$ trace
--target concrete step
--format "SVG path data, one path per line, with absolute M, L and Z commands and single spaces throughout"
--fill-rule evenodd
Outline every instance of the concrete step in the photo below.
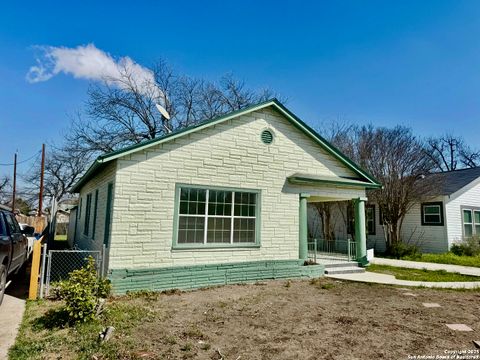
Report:
M 355 267 L 359 267 L 359 263 L 355 262 L 350 262 L 345 261 L 345 262 L 330 263 L 324 264 L 324 265 L 326 269 L 331 268 L 338 268 Z M 321 261 L 318 262 L 321 263 Z
M 330 275 L 346 274 L 359 273 L 364 273 L 365 269 L 361 267 L 347 266 L 349 267 L 342 267 L 326 268 L 325 270 L 325 274 Z

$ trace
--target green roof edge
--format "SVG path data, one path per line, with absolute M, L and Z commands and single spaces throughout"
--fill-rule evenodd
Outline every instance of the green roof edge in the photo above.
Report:
M 275 98 L 274 98 L 255 104 L 246 107 L 199 123 L 173 132 L 157 138 L 152 139 L 136 144 L 111 152 L 98 156 L 82 177 L 72 187 L 70 192 L 77 192 L 84 183 L 90 179 L 90 178 L 102 164 L 113 160 L 128 152 L 151 145 L 168 140 L 170 138 L 175 138 L 181 134 L 193 131 L 198 128 L 202 128 L 207 127 L 211 124 L 221 122 L 228 119 L 233 118 L 241 114 L 250 112 L 256 109 L 260 109 L 269 106 L 274 105 L 292 119 L 295 126 L 315 139 L 323 147 L 343 162 L 354 171 L 368 180 L 376 187 L 381 187 L 381 184 L 371 175 L 354 162 L 337 148 L 329 142 L 299 118 Z

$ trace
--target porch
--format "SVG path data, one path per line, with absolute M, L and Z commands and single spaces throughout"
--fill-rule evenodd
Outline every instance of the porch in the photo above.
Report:
M 331 264 L 350 262 L 357 262 L 357 243 L 351 239 L 343 240 L 338 239 L 332 240 L 327 240 L 314 238 L 308 240 L 308 252 L 307 259 L 312 262 L 326 265 Z

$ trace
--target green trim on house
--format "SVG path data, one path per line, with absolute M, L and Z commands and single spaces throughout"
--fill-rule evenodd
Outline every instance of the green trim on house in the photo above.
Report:
M 92 238 L 94 241 L 95 237 L 96 227 L 97 217 L 98 199 L 99 191 L 97 188 L 95 192 L 94 207 L 93 221 L 92 228 Z
M 355 231 L 356 253 L 357 261 L 363 266 L 368 265 L 366 243 L 366 229 L 365 208 L 366 198 L 359 198 L 355 200 Z
M 374 184 L 363 181 L 358 179 L 343 177 L 323 176 L 306 174 L 296 173 L 288 178 L 288 181 L 293 184 L 304 185 L 311 185 L 326 184 L 342 186 L 351 186 L 365 188 L 367 189 L 382 188 L 382 184 Z
M 103 242 L 106 247 L 109 247 L 110 229 L 112 214 L 113 183 L 109 182 L 107 186 L 107 195 L 106 208 L 105 219 L 104 236 L 104 240 Z
M 302 192 L 299 196 L 299 260 L 306 260 L 308 257 L 308 217 L 307 200 L 311 195 Z
M 179 183 L 175 183 L 174 215 L 172 241 L 172 250 L 184 250 L 207 249 L 224 249 L 247 248 L 261 248 L 261 214 L 262 192 L 260 189 L 241 188 L 234 187 L 216 186 Z M 227 244 L 227 243 L 187 244 L 178 244 L 178 223 L 179 215 L 180 193 L 180 189 L 183 188 L 189 188 L 214 190 L 238 192 L 245 192 L 257 194 L 257 201 L 255 209 L 255 243 L 234 243 Z
M 82 185 L 87 181 L 108 162 L 118 158 L 177 138 L 248 113 L 253 112 L 268 107 L 273 107 L 282 114 L 296 126 L 300 130 L 315 141 L 325 150 L 331 154 L 361 177 L 367 179 L 366 183 L 378 188 L 382 185 L 371 175 L 366 171 L 357 165 L 337 148 L 331 144 L 314 130 L 296 116 L 276 99 L 270 100 L 241 109 L 216 118 L 204 121 L 196 125 L 175 131 L 164 136 L 153 139 L 102 155 L 98 157 L 78 182 L 71 187 L 71 192 L 78 192 Z
M 261 280 L 274 279 L 303 278 L 316 278 L 324 275 L 324 265 L 303 266 L 303 261 L 297 260 L 266 260 L 260 261 L 184 266 L 179 266 L 162 268 L 128 269 L 111 269 L 109 275 L 115 294 L 123 294 L 129 291 L 138 291 L 143 290 L 160 291 L 172 289 L 190 289 L 240 283 L 249 283 Z

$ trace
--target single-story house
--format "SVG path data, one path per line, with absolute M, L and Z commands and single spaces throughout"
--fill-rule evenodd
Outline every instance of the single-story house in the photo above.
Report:
M 171 288 L 189 288 L 262 279 L 319 276 L 323 274 L 323 265 L 303 266 L 307 256 L 307 202 L 354 200 L 356 212 L 357 260 L 366 265 L 365 206 L 367 189 L 381 186 L 376 180 L 329 143 L 274 98 L 169 134 L 98 157 L 84 175 L 72 188 L 72 192 L 79 193 L 79 205 L 75 213 L 73 243 L 83 249 L 106 249 L 108 275 L 116 293 L 139 289 L 161 290 Z
M 452 245 L 472 236 L 480 236 L 480 167 L 426 175 L 421 181 L 434 181 L 437 187 L 428 201 L 414 204 L 405 217 L 401 231 L 401 235 L 404 242 L 418 246 L 423 253 L 438 253 L 447 252 Z M 385 235 L 379 205 L 372 202 L 366 202 L 366 216 L 367 248 L 374 248 L 376 252 L 384 252 L 386 248 Z M 332 211 L 333 226 L 335 230 L 335 238 L 340 239 L 354 238 L 351 223 L 352 216 L 346 202 L 336 204 Z M 309 224 L 310 232 L 314 232 L 316 237 L 321 231 L 321 225 L 315 217 L 315 210 L 311 207 Z

